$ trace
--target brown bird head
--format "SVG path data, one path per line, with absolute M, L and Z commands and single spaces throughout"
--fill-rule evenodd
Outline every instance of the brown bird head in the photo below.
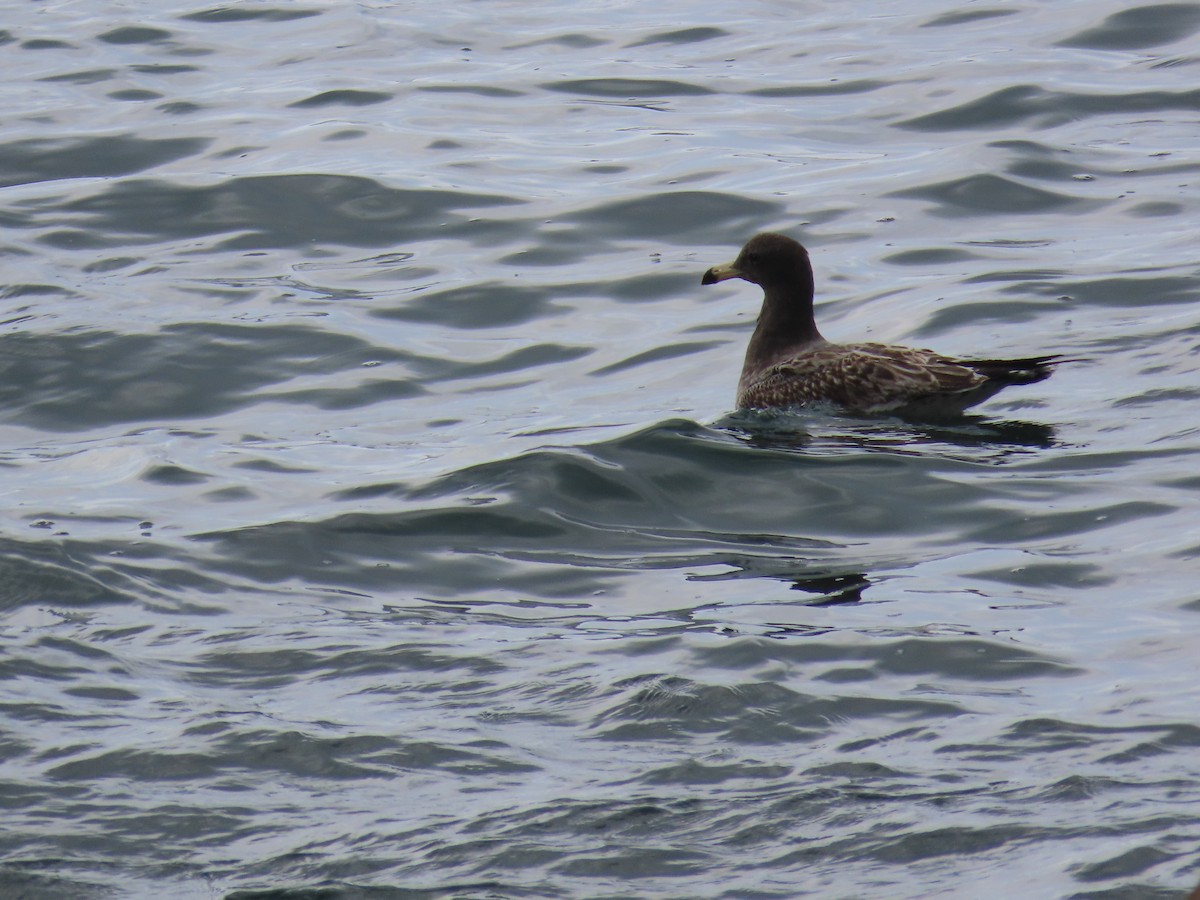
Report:
M 785 235 L 774 233 L 761 233 L 750 239 L 733 262 L 708 269 L 702 278 L 702 284 L 710 284 L 733 278 L 739 278 L 761 286 L 770 293 L 773 289 L 781 293 L 807 289 L 811 290 L 812 272 L 807 251 L 800 243 Z

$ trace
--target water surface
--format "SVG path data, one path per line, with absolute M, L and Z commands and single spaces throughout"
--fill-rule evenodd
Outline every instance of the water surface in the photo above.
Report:
M 501 1 L 452 7 L 378 4 L 32 4 L 13 11 L 2 33 L 8 115 L 0 126 L 0 249 L 4 263 L 0 443 L 2 618 L 0 894 L 29 898 L 124 897 L 1174 897 L 1200 880 L 1200 721 L 1197 717 L 1198 395 L 1197 4 L 1011 3 L 653 5 L 614 2 L 573 16 Z M 759 296 L 741 281 L 701 289 L 699 275 L 762 229 L 785 230 L 809 245 L 817 272 L 819 321 L 828 338 L 913 343 L 957 354 L 1078 356 L 1047 382 L 1005 392 L 960 422 L 925 425 L 816 412 L 778 417 L 733 412 L 733 392 Z

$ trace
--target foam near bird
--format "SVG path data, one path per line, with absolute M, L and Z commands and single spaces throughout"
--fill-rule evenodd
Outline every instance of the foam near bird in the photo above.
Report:
M 874 343 L 835 344 L 822 338 L 814 319 L 814 277 L 807 250 L 792 238 L 776 233 L 762 233 L 749 240 L 732 263 L 711 267 L 703 276 L 702 285 L 737 278 L 759 285 L 764 291 L 763 304 L 748 347 L 738 389 L 738 408 L 798 407 L 829 402 L 853 412 L 913 415 L 953 415 L 985 400 L 1009 385 L 1032 384 L 1048 378 L 1056 364 L 1067 361 L 1059 354 L 1015 359 L 963 359 L 944 356 L 929 350 Z

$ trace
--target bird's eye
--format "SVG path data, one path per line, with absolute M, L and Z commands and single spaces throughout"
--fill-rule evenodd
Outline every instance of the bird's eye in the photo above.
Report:
M 755 250 L 745 254 L 745 262 L 751 264 L 757 263 L 759 256 Z

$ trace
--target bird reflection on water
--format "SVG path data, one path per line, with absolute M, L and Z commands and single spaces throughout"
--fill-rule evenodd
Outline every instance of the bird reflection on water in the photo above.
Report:
M 1047 424 L 1016 420 L 996 420 L 980 415 L 960 415 L 933 422 L 917 422 L 891 417 L 849 415 L 829 409 L 808 407 L 804 409 L 742 410 L 724 416 L 710 426 L 713 432 L 753 448 L 815 459 L 862 453 L 909 457 L 929 457 L 993 465 L 1059 445 L 1055 429 Z M 724 561 L 732 570 L 716 574 L 692 575 L 689 580 L 710 581 L 764 578 L 789 583 L 791 589 L 816 596 L 803 602 L 807 606 L 832 606 L 862 602 L 873 579 L 852 559 L 831 571 L 829 562 L 795 556 L 745 554 Z
M 1055 428 L 1048 424 L 1019 420 L 997 420 L 987 416 L 965 414 L 943 419 L 920 421 L 891 417 L 832 415 L 822 410 L 810 408 L 802 410 L 741 410 L 727 415 L 713 423 L 714 427 L 751 446 L 777 450 L 816 450 L 823 447 L 836 446 L 901 453 L 916 453 L 923 445 L 940 444 L 961 448 L 996 449 L 1001 456 L 1024 449 L 1046 449 L 1060 445 Z
M 749 578 L 770 578 L 791 583 L 790 589 L 818 596 L 805 602 L 804 606 L 821 607 L 862 602 L 864 592 L 872 583 L 865 573 L 826 574 L 800 574 L 780 570 L 787 568 L 783 561 L 776 559 L 757 559 L 742 558 L 727 560 L 726 564 L 735 568 L 731 571 L 718 574 L 690 575 L 687 580 L 697 582 L 735 580 Z M 802 560 L 794 560 L 797 567 L 810 567 L 809 562 Z

